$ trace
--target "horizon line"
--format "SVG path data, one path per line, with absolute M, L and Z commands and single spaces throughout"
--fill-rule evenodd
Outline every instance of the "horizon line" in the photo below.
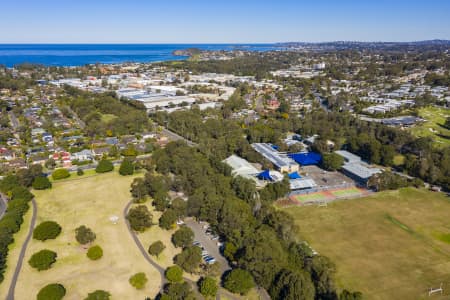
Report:
M 287 41 L 265 42 L 0 42 L 0 45 L 209 45 L 213 44 L 218 45 L 246 45 L 250 44 L 253 45 L 276 44 L 301 43 L 315 44 L 328 43 L 346 42 L 357 43 L 411 43 L 418 42 L 437 41 L 441 41 L 450 42 L 450 39 L 434 38 L 429 39 L 407 40 L 406 41 L 396 40 L 338 40 L 312 41 Z

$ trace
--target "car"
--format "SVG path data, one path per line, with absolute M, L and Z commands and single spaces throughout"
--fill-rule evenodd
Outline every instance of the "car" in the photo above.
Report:
M 194 241 L 192 244 L 195 246 L 199 246 L 200 248 L 201 244 L 201 243 L 197 241 Z
M 203 250 L 202 253 L 202 255 L 208 254 L 209 253 L 205 250 Z
M 179 220 L 175 223 L 178 225 L 182 225 L 186 223 L 182 220 Z
M 210 238 L 213 240 L 218 240 L 219 238 L 219 236 L 215 235 Z

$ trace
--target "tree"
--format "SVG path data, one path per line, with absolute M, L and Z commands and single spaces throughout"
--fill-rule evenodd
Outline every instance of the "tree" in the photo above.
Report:
M 159 220 L 159 226 L 164 229 L 168 230 L 172 228 L 174 226 L 177 219 L 177 215 L 175 211 L 174 210 L 170 208 L 171 209 L 167 209 L 161 216 Z
M 181 228 L 174 233 L 172 237 L 172 241 L 176 248 L 177 247 L 186 247 L 193 244 L 194 238 L 194 233 L 190 228 L 186 226 L 182 226 Z
M 272 298 L 277 299 L 298 300 L 296 299 L 315 300 L 315 293 L 314 286 L 310 279 L 309 274 L 304 271 L 300 270 L 298 271 L 282 270 L 273 283 L 269 291 Z M 334 298 L 317 298 L 320 299 L 336 299 Z
M 152 222 L 152 216 L 150 212 L 147 207 L 148 206 L 142 205 L 140 205 L 130 209 L 127 215 L 127 220 L 129 221 L 131 229 L 142 232 L 153 225 Z
M 445 123 L 444 122 L 444 127 L 445 127 L 450 130 L 450 117 L 447 117 Z
M 88 258 L 92 260 L 96 260 L 100 259 L 103 255 L 103 251 L 101 247 L 97 245 L 95 246 L 93 246 L 88 249 L 87 254 L 86 254 Z
M 40 251 L 33 254 L 28 262 L 29 262 L 30 266 L 38 270 L 38 271 L 45 270 L 49 269 L 56 260 L 57 254 L 54 252 L 50 250 L 45 249 Z
M 87 297 L 83 300 L 109 300 L 111 295 L 109 292 L 102 290 L 96 290 L 96 291 L 89 293 Z
M 95 170 L 97 174 L 98 173 L 104 173 L 113 171 L 114 169 L 113 163 L 110 160 L 102 159 L 98 164 Z
M 180 198 L 176 198 L 173 200 L 172 201 L 170 206 L 172 210 L 173 209 L 179 219 L 180 218 L 185 217 L 187 209 L 187 205 L 186 201 Z
M 43 241 L 50 239 L 55 239 L 61 232 L 61 226 L 57 223 L 53 221 L 46 221 L 41 223 L 37 226 L 36 227 L 33 232 L 33 238 L 38 240 Z
M 125 158 L 122 162 L 119 169 L 119 174 L 124 176 L 128 175 L 132 175 L 134 172 L 134 166 L 133 162 L 129 159 Z
M 144 272 L 139 272 L 130 277 L 129 282 L 132 286 L 139 290 L 144 288 L 148 280 Z
M 351 292 L 347 290 L 344 289 L 339 296 L 339 300 L 362 300 L 363 298 L 363 296 L 361 292 Z
M 206 297 L 215 297 L 217 293 L 218 289 L 218 284 L 216 280 L 214 278 L 210 277 L 205 277 L 201 279 L 200 279 L 198 284 L 199 286 L 199 290 L 202 295 Z
M 65 295 L 66 294 L 66 290 L 63 285 L 56 283 L 52 283 L 54 284 L 49 284 L 44 287 L 38 292 L 37 296 L 37 300 L 58 300 L 62 299 Z
M 84 173 L 83 169 L 79 168 L 77 170 L 77 175 L 79 176 L 83 176 L 84 174 Z
M 192 273 L 198 268 L 200 263 L 202 259 L 201 253 L 201 249 L 199 247 L 195 246 L 191 246 L 184 248 L 181 253 L 175 256 L 174 260 L 176 264 L 183 268 L 183 270 L 188 271 L 186 272 Z
M 334 171 L 340 169 L 344 163 L 344 158 L 341 156 L 335 153 L 324 153 L 322 159 L 322 167 L 327 170 L 332 171 Z
M 48 169 L 54 169 L 56 167 L 56 163 L 54 159 L 53 158 L 49 158 L 45 163 L 45 167 Z
M 183 279 L 183 271 L 179 266 L 175 265 L 174 266 L 168 267 L 166 270 L 165 275 L 167 279 L 171 282 L 181 282 Z
M 96 238 L 96 236 L 94 232 L 89 228 L 84 225 L 81 226 L 75 229 L 76 236 L 76 240 L 81 244 L 84 245 L 94 241 Z
M 241 269 L 234 269 L 225 276 L 224 281 L 224 287 L 231 292 L 236 293 L 240 293 L 238 294 L 244 295 L 251 289 L 255 286 L 255 284 L 251 275 L 248 271 Z
M 153 256 L 157 256 L 158 257 L 166 247 L 165 246 L 162 242 L 163 241 L 156 241 L 149 246 L 148 253 Z
M 52 178 L 55 180 L 59 180 L 67 178 L 71 175 L 70 174 L 68 170 L 63 168 L 58 169 L 54 170 L 52 174 Z
M 164 286 L 164 293 L 161 297 L 161 300 L 193 300 L 197 299 L 191 290 L 190 284 L 186 282 L 182 283 L 170 283 Z
M 146 185 L 143 179 L 141 178 L 135 178 L 132 183 L 131 185 L 131 189 L 130 191 L 133 198 L 134 202 L 138 203 L 142 203 L 145 202 L 148 192 Z
M 41 190 L 48 189 L 52 187 L 52 184 L 47 177 L 41 176 L 37 176 L 33 181 L 32 187 L 37 190 Z
M 164 211 L 169 205 L 169 197 L 167 191 L 159 190 L 161 191 L 157 191 L 153 196 L 153 205 L 154 205 L 156 210 L 159 211 Z
M 311 277 L 314 284 L 317 296 L 323 299 L 334 299 L 337 297 L 336 293 L 336 289 L 334 285 L 334 281 L 335 267 L 333 263 L 326 257 L 322 256 L 314 256 L 312 260 L 311 267 Z

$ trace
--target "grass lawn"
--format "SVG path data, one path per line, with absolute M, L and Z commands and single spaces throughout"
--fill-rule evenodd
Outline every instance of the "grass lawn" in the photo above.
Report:
M 445 122 L 446 118 L 450 116 L 450 110 L 448 109 L 432 107 L 420 108 L 419 115 L 427 121 L 422 124 L 414 127 L 411 130 L 414 135 L 418 137 L 432 137 L 435 142 L 435 145 L 441 147 L 450 145 L 450 131 L 442 126 Z
M 173 259 L 175 255 L 179 254 L 182 249 L 180 248 L 176 248 L 171 241 L 171 238 L 174 232 L 176 232 L 179 228 L 177 225 L 175 229 L 167 230 L 163 229 L 158 225 L 159 219 L 162 213 L 155 210 L 151 203 L 151 198 L 145 204 L 149 209 L 153 216 L 153 223 L 156 224 L 146 231 L 138 234 L 138 237 L 145 249 L 147 249 L 154 242 L 158 241 L 158 240 L 162 241 L 166 248 L 163 251 L 158 257 L 153 257 L 157 262 L 160 265 L 165 268 L 174 265 Z M 192 280 L 197 281 L 200 277 L 197 275 L 192 275 L 188 273 L 184 272 L 184 276 Z
M 115 299 L 143 299 L 148 296 L 153 298 L 159 290 L 160 278 L 159 273 L 146 261 L 138 250 L 129 233 L 122 215 L 123 209 L 130 199 L 129 187 L 133 177 L 123 177 L 114 172 L 95 176 L 87 177 L 77 180 L 68 180 L 54 183 L 52 189 L 47 191 L 34 191 L 38 205 L 38 215 L 37 224 L 47 220 L 54 220 L 62 226 L 62 233 L 57 239 L 44 242 L 32 240 L 29 245 L 22 270 L 16 288 L 16 299 L 35 299 L 37 292 L 46 284 L 58 282 L 66 287 L 67 293 L 64 299 L 83 299 L 88 293 L 98 289 L 103 289 L 109 291 Z M 89 227 L 96 233 L 97 238 L 93 244 L 100 245 L 105 253 L 99 261 L 91 261 L 86 256 L 87 250 L 76 242 L 74 229 L 83 224 Z M 57 252 L 58 256 L 57 261 L 51 269 L 39 272 L 29 266 L 27 262 L 32 254 L 44 248 Z M 143 290 L 138 291 L 128 283 L 129 277 L 138 272 L 145 272 L 149 281 Z M 109 218 L 114 215 L 120 218 L 118 224 L 112 224 Z
M 444 296 L 434 295 L 429 299 L 448 299 L 450 291 L 450 199 L 445 194 L 407 188 L 402 190 L 377 193 L 364 198 L 334 202 L 325 207 L 307 206 L 291 207 L 285 211 L 293 215 L 300 229 L 299 236 L 307 240 L 316 251 L 329 257 L 337 266 L 337 281 L 339 287 L 363 292 L 367 299 L 428 299 L 427 289 L 431 287 L 439 287 L 440 283 L 444 282 Z

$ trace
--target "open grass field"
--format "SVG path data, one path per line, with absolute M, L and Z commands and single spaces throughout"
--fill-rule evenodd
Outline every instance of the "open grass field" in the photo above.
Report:
M 367 299 L 449 299 L 450 295 L 450 198 L 444 194 L 408 188 L 397 191 L 380 192 L 367 197 L 350 200 L 333 202 L 326 207 L 302 206 L 286 209 L 289 214 L 293 215 L 300 229 L 299 236 L 307 240 L 311 246 L 321 254 L 328 256 L 337 266 L 337 280 L 339 287 L 362 291 Z M 440 282 L 444 283 L 444 296 L 436 295 L 429 297 L 427 291 L 430 287 L 439 287 Z
M 419 110 L 419 116 L 427 120 L 422 124 L 414 127 L 410 130 L 415 136 L 420 137 L 432 137 L 435 142 L 435 145 L 439 147 L 448 146 L 450 145 L 450 130 L 449 130 L 442 126 L 445 122 L 446 118 L 450 116 L 450 109 L 441 108 L 433 107 L 426 107 Z
M 32 240 L 27 250 L 23 267 L 16 288 L 16 299 L 35 299 L 37 292 L 46 284 L 58 282 L 66 287 L 67 293 L 64 299 L 84 299 L 88 293 L 98 289 L 108 290 L 112 295 L 112 299 L 143 299 L 148 296 L 153 298 L 159 290 L 160 275 L 142 256 L 132 239 L 127 229 L 125 221 L 122 216 L 122 212 L 130 198 L 129 187 L 133 177 L 122 177 L 115 172 L 96 176 L 86 177 L 76 180 L 68 180 L 54 183 L 52 190 L 42 191 L 33 191 L 38 205 L 38 213 L 37 224 L 47 220 L 57 221 L 62 227 L 62 232 L 57 239 L 44 242 Z M 97 261 L 91 261 L 86 256 L 86 249 L 78 244 L 75 239 L 75 228 L 81 225 L 89 226 L 98 236 L 93 244 L 102 246 L 104 253 L 103 257 Z M 42 249 L 49 249 L 58 253 L 57 261 L 51 269 L 39 272 L 31 268 L 27 263 L 31 255 Z M 145 272 L 149 280 L 145 289 L 138 291 L 128 283 L 129 277 L 138 272 Z M 120 218 L 117 224 L 113 224 L 109 219 L 113 214 Z

